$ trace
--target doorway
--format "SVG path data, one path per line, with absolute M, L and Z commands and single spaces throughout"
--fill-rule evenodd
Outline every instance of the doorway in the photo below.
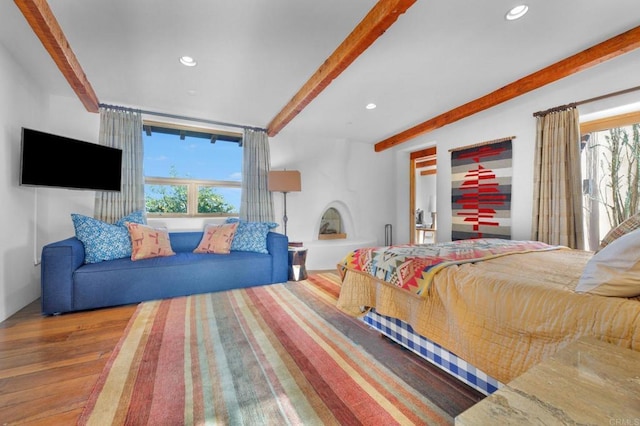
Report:
M 410 209 L 409 207 L 410 239 L 410 243 L 436 243 L 437 220 L 436 201 L 436 179 L 437 163 L 436 158 L 437 150 L 436 146 L 410 153 Z

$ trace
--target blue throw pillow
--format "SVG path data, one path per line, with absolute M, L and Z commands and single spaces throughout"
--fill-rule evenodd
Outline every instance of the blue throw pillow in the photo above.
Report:
M 114 223 L 114 225 L 123 227 L 127 228 L 125 222 L 130 222 L 142 224 L 147 224 L 144 210 L 138 210 L 140 211 L 135 211 L 123 217 Z
M 238 218 L 228 218 L 225 222 L 230 223 L 238 222 L 238 226 L 232 241 L 231 248 L 232 251 L 244 251 L 268 254 L 267 245 L 267 233 L 279 225 L 277 223 L 269 222 L 249 222 L 237 219 Z
M 110 224 L 94 218 L 78 214 L 71 214 L 76 236 L 83 243 L 85 250 L 85 263 L 97 263 L 103 261 L 127 257 L 130 257 L 132 252 L 131 241 L 128 230 L 124 222 L 133 222 L 146 224 L 146 220 L 143 211 L 136 211 L 120 219 L 114 224 Z

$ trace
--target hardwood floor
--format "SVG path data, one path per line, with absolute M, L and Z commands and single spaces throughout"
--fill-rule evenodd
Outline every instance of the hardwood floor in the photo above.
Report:
M 0 324 L 0 424 L 59 425 L 75 425 L 92 390 L 109 357 L 122 335 L 130 318 L 136 309 L 136 305 L 49 317 L 41 316 L 39 300 L 24 308 Z

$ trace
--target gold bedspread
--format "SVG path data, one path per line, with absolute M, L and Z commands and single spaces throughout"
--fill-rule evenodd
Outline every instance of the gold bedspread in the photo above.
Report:
M 410 324 L 416 332 L 428 338 L 503 383 L 507 383 L 549 355 L 582 336 L 589 335 L 614 344 L 640 351 L 640 298 L 627 299 L 575 293 L 575 288 L 582 271 L 592 253 L 567 249 L 553 251 L 515 254 L 480 262 L 450 266 L 437 273 L 426 298 L 419 297 L 360 272 L 347 270 L 337 304 L 340 309 L 352 315 L 361 315 L 363 306 L 375 308 L 378 313 L 400 319 Z

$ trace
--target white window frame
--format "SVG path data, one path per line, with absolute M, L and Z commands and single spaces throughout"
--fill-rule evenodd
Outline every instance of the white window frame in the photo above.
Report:
M 634 112 L 625 113 L 580 123 L 580 134 L 583 135 L 591 133 L 606 131 L 610 129 L 628 126 L 633 124 L 640 123 L 640 111 L 632 111 Z M 590 239 L 596 236 L 589 235 L 588 230 L 587 222 L 589 219 L 586 214 L 583 221 L 584 223 L 586 244 L 589 244 Z M 598 227 L 598 240 L 603 237 L 609 230 Z M 588 247 L 592 250 L 596 250 L 598 247 Z
M 146 212 L 148 218 L 183 218 L 187 217 L 191 218 L 200 217 L 237 217 L 239 212 L 222 213 L 198 213 L 198 187 L 223 188 L 237 188 L 241 190 L 243 182 L 239 181 L 205 180 L 199 179 L 157 177 L 145 176 L 144 181 L 145 186 L 148 185 L 187 186 L 187 213 L 168 213 Z M 224 138 L 238 139 L 237 143 L 242 146 L 243 133 L 218 130 L 184 125 L 172 123 L 166 123 L 147 120 L 143 121 L 143 130 L 149 135 L 152 127 L 168 129 L 171 129 L 179 133 L 178 137 L 183 138 L 183 132 L 187 134 L 192 133 L 204 134 L 213 141 L 221 139 L 220 143 L 236 143 L 234 142 L 225 142 Z

